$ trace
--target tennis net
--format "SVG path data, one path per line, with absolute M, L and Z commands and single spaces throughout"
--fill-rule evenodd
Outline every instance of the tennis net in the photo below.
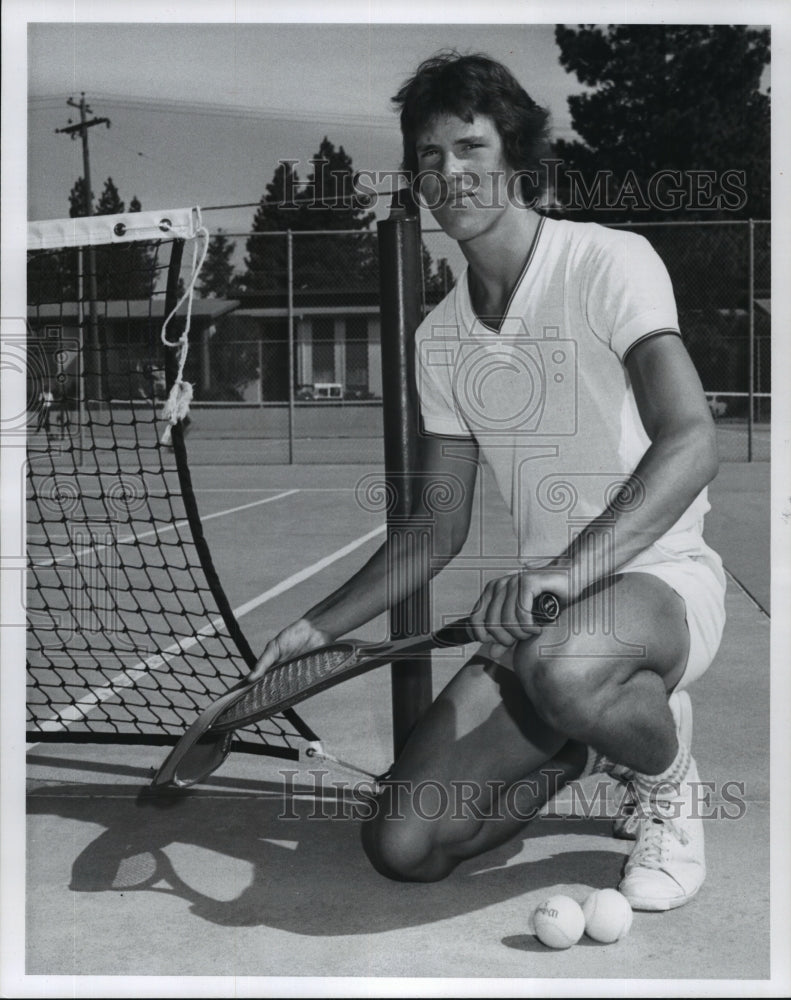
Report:
M 28 235 L 27 442 L 28 653 L 27 676 L 28 740 L 174 744 L 203 707 L 246 674 L 256 659 L 229 605 L 206 542 L 188 468 L 183 419 L 173 425 L 162 418 L 163 403 L 184 364 L 179 359 L 190 321 L 178 306 L 190 297 L 182 272 L 184 247 L 198 248 L 207 236 L 196 209 L 30 223 Z M 243 731 L 236 747 L 295 759 L 315 734 L 294 711 Z

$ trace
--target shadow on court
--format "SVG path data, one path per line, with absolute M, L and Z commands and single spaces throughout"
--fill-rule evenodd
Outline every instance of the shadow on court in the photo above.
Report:
M 79 796 L 63 796 L 61 788 L 40 788 L 30 802 L 31 815 L 52 814 L 104 829 L 79 852 L 71 867 L 69 890 L 80 893 L 137 892 L 173 895 L 184 901 L 195 916 L 216 925 L 242 927 L 266 926 L 304 935 L 341 936 L 382 932 L 425 923 L 428 910 L 434 922 L 470 912 L 531 892 L 569 882 L 604 888 L 616 883 L 624 859 L 605 819 L 539 818 L 521 836 L 477 861 L 465 863 L 444 882 L 427 885 L 394 883 L 372 870 L 360 846 L 359 821 L 353 817 L 354 803 L 329 797 L 319 801 L 282 797 L 276 785 L 259 787 L 260 799 L 228 795 L 228 809 L 216 796 L 186 795 L 163 806 L 109 797 L 118 787 L 86 785 Z M 574 848 L 576 836 L 585 837 L 585 849 Z M 591 844 L 590 837 L 601 841 L 601 850 Z M 209 867 L 202 869 L 195 848 Z M 187 865 L 184 847 L 193 848 Z M 564 847 L 557 851 L 557 841 L 562 835 Z
M 165 756 L 162 748 L 36 746 L 28 755 L 27 971 L 30 976 L 396 976 L 672 980 L 764 980 L 769 974 L 770 907 L 769 830 L 769 618 L 760 608 L 768 608 L 768 478 L 765 468 L 726 468 L 713 487 L 707 535 L 729 569 L 726 634 L 714 665 L 691 690 L 696 719 L 692 744 L 703 781 L 714 781 L 713 804 L 723 807 L 727 789 L 743 806 L 705 824 L 709 875 L 700 895 L 689 905 L 667 914 L 636 914 L 631 934 L 613 946 L 594 946 L 584 940 L 570 951 L 551 952 L 533 937 L 530 914 L 549 894 L 565 893 L 581 901 L 592 888 L 616 885 L 629 844 L 611 838 L 608 820 L 539 818 L 509 843 L 463 865 L 443 882 L 421 885 L 388 882 L 371 868 L 361 848 L 359 820 L 330 817 L 343 810 L 328 789 L 316 816 L 316 795 L 284 797 L 278 771 L 297 766 L 235 754 L 209 782 L 165 808 L 138 805 L 135 796 Z M 380 716 L 364 722 L 381 700 L 360 686 L 344 701 L 310 709 L 343 744 L 332 748 L 352 760 L 366 760 L 354 746 L 382 738 Z

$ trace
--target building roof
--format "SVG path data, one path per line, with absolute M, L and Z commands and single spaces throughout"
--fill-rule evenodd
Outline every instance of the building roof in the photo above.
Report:
M 310 316 L 342 316 L 365 315 L 378 315 L 380 311 L 379 307 L 374 305 L 346 305 L 340 303 L 335 305 L 317 306 L 294 306 L 294 314 L 299 317 Z M 234 310 L 233 317 L 269 318 L 283 318 L 289 315 L 288 307 L 265 307 L 249 308 L 245 307 Z
M 165 311 L 164 297 L 155 297 L 151 299 L 131 300 L 126 301 L 114 300 L 99 304 L 96 314 L 111 319 L 145 319 L 150 317 L 164 319 Z M 38 306 L 28 306 L 28 318 L 78 321 L 80 312 L 80 304 L 75 302 L 45 304 Z M 193 300 L 191 312 L 194 319 L 213 320 L 234 310 L 239 304 L 238 300 L 216 299 L 197 299 Z M 185 314 L 186 307 L 182 306 L 179 311 L 179 315 Z

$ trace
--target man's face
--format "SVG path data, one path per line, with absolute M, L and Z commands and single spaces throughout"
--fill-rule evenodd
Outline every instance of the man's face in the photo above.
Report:
M 420 182 L 418 188 L 421 202 L 430 209 L 437 222 L 448 235 L 460 242 L 472 239 L 491 229 L 506 209 L 513 184 L 508 183 L 514 172 L 505 160 L 500 136 L 492 119 L 484 115 L 476 115 L 470 123 L 452 116 L 435 118 L 417 137 L 416 150 Z

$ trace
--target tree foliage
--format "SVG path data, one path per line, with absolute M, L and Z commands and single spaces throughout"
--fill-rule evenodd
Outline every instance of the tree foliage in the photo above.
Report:
M 313 231 L 308 235 L 294 238 L 294 284 L 296 289 L 351 291 L 377 287 L 376 256 L 370 226 L 375 217 L 374 213 L 365 212 L 354 195 L 354 172 L 351 158 L 341 146 L 337 148 L 325 136 L 311 162 L 313 168 L 305 182 L 301 182 L 293 161 L 281 161 L 262 198 L 253 221 L 253 234 Z M 285 290 L 287 281 L 287 250 L 285 238 L 250 235 L 246 244 L 245 272 L 241 283 L 251 292 Z M 314 234 L 318 231 L 352 231 L 331 237 Z
M 69 202 L 70 206 L 69 217 L 83 217 L 91 214 L 90 207 L 93 202 L 93 192 L 88 192 L 85 178 L 80 177 L 75 182 L 69 194 Z
M 438 258 L 435 269 L 429 250 L 423 242 L 422 249 L 423 283 L 426 305 L 433 306 L 440 302 L 451 290 L 455 281 L 452 270 L 446 258 Z
M 245 271 L 234 290 L 252 293 L 285 291 L 288 283 L 288 253 L 285 232 L 293 232 L 293 279 L 295 292 L 332 292 L 341 297 L 345 294 L 367 292 L 376 293 L 378 289 L 378 258 L 375 233 L 370 229 L 376 215 L 362 207 L 354 185 L 353 161 L 342 145 L 337 148 L 325 135 L 311 161 L 312 170 L 304 181 L 299 178 L 295 161 L 281 160 L 267 186 L 254 217 L 251 236 L 246 241 Z M 437 261 L 435 270 L 430 252 L 423 246 L 423 265 L 426 300 L 429 305 L 438 302 L 452 287 L 453 275 L 446 259 Z
M 557 141 L 555 150 L 562 162 L 558 195 L 564 212 L 601 221 L 634 219 L 705 218 L 769 218 L 770 98 L 761 88 L 762 75 L 771 58 L 769 30 L 725 25 L 635 25 L 558 27 L 555 33 L 562 65 L 591 90 L 568 98 L 573 125 L 582 141 Z M 599 185 L 609 170 L 607 199 Z
M 28 280 L 32 303 L 75 301 L 90 294 L 89 265 L 92 260 L 96 279 L 96 293 L 99 300 L 107 301 L 151 298 L 156 284 L 156 258 L 154 249 L 140 243 L 97 246 L 91 251 L 64 250 L 48 251 L 30 258 L 28 266 Z M 121 214 L 127 210 L 111 177 L 107 178 L 100 199 L 94 204 L 93 192 L 88 192 L 85 179 L 80 177 L 75 182 L 69 194 L 69 217 Z M 129 205 L 129 212 L 138 212 L 142 210 L 141 202 L 134 196 Z
M 217 233 L 210 239 L 205 260 L 197 286 L 199 295 L 204 298 L 227 298 L 232 296 L 234 291 L 238 286 L 238 280 L 234 272 L 234 265 L 232 259 L 236 246 L 219 227 Z

